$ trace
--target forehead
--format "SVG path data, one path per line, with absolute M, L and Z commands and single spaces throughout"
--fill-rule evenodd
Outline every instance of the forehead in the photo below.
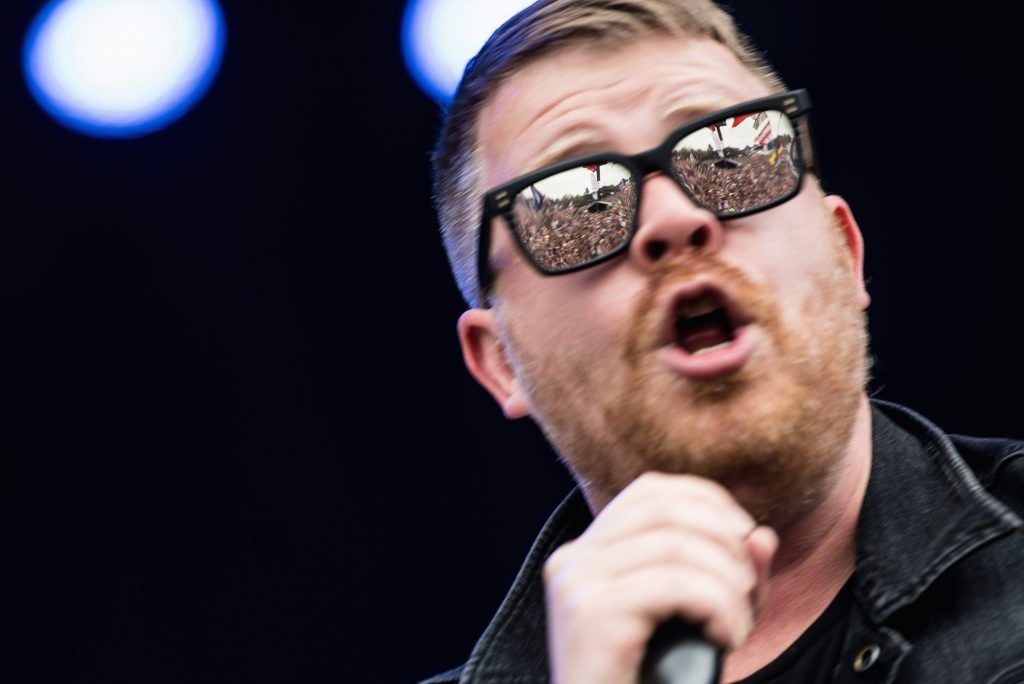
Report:
M 567 48 L 536 60 L 507 79 L 481 110 L 476 133 L 483 160 L 483 190 L 562 158 L 593 151 L 613 150 L 631 154 L 657 145 L 668 132 L 699 115 L 769 94 L 767 86 L 748 70 L 723 44 L 704 38 L 652 37 L 612 50 L 603 45 Z

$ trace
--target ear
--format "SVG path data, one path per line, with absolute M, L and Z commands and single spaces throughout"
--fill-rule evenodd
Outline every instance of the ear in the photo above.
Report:
M 870 304 L 870 296 L 866 289 L 863 270 L 864 254 L 864 244 L 862 235 L 858 225 L 848 204 L 840 195 L 826 195 L 823 199 L 831 217 L 841 231 L 851 262 L 852 275 L 855 279 L 858 290 L 858 297 L 862 310 L 866 310 Z
M 470 309 L 461 315 L 458 322 L 458 334 L 466 367 L 473 376 L 496 400 L 508 419 L 517 419 L 529 415 L 530 411 L 524 395 L 521 389 L 495 314 L 494 309 Z

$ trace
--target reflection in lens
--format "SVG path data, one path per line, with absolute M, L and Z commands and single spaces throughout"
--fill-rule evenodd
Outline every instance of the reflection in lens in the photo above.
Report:
M 677 177 L 692 194 L 698 203 L 721 216 L 752 210 L 769 204 L 793 192 L 799 180 L 793 127 L 789 118 L 781 111 L 769 110 L 744 114 L 729 118 L 691 133 L 679 141 L 672 151 L 672 166 Z
M 621 247 L 628 239 L 636 203 L 636 195 L 628 168 L 613 162 L 573 168 L 553 175 L 526 188 L 517 195 L 514 207 L 517 233 L 522 243 L 540 267 L 548 271 L 566 270 L 600 258 Z

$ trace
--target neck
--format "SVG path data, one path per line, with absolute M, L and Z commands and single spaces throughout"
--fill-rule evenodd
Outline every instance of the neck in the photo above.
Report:
M 818 505 L 808 514 L 777 532 L 780 540 L 753 632 L 741 647 L 727 656 L 723 669 L 723 681 L 735 681 L 751 674 L 771 662 L 799 637 L 825 609 L 853 572 L 856 552 L 856 528 L 870 472 L 871 452 L 871 412 L 866 396 L 862 396 L 848 447 L 830 489 Z

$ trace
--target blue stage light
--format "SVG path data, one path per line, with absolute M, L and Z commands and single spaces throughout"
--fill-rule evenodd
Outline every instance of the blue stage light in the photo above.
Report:
M 29 29 L 23 49 L 23 68 L 30 90 L 41 106 L 59 122 L 79 132 L 102 137 L 135 137 L 160 129 L 183 115 L 206 91 L 219 68 L 224 46 L 225 33 L 223 16 L 216 0 L 53 0 L 41 10 Z
M 493 31 L 517 12 L 530 4 L 533 0 L 410 0 L 407 5 L 402 28 L 402 45 L 406 63 L 416 82 L 433 98 L 443 104 L 450 101 L 469 59 L 473 57 Z

